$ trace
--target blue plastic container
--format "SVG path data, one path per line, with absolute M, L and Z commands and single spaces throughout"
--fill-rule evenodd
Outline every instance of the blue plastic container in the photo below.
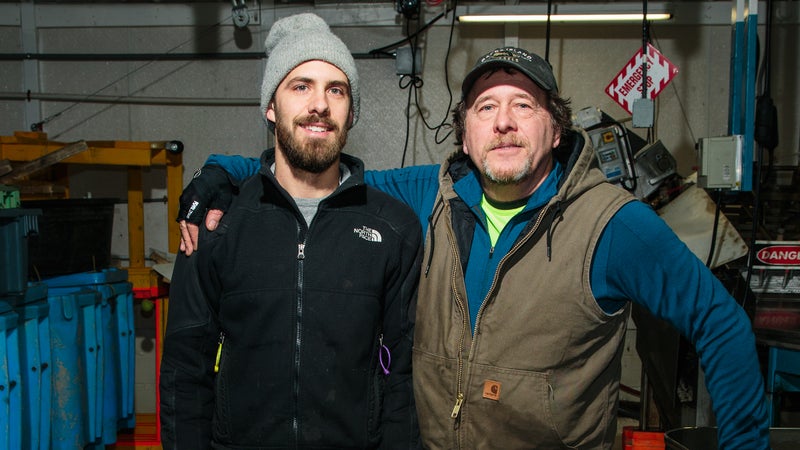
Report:
M 23 293 L 27 287 L 29 258 L 28 237 L 38 232 L 38 223 L 37 219 L 43 212 L 38 209 L 11 208 L 13 209 L 0 209 L 0 296 Z
M 17 315 L 6 302 L 0 300 L 0 387 L 3 387 L 0 391 L 0 450 L 16 450 L 22 448 L 21 436 L 22 432 L 21 390 L 19 358 L 19 346 L 17 334 L 17 327 L 18 319 Z
M 22 448 L 36 449 L 49 447 L 51 382 L 50 357 L 49 306 L 44 297 L 39 301 L 28 303 L 15 307 L 15 311 L 18 316 L 18 337 L 19 345 L 22 404 Z
M 96 311 L 100 309 L 101 297 L 97 291 L 88 289 L 64 288 L 50 288 L 48 295 L 48 302 L 50 306 L 50 323 L 53 378 L 51 421 L 51 450 L 69 450 L 82 448 L 96 439 L 95 423 L 98 416 L 98 395 L 97 391 L 98 379 L 97 364 L 99 324 L 96 319 Z
M 97 272 L 87 272 L 48 279 L 43 282 L 52 288 L 77 288 L 94 290 L 100 294 L 101 300 L 97 314 L 98 331 L 102 333 L 102 344 L 98 357 L 98 371 L 103 373 L 98 386 L 101 403 L 96 407 L 100 414 L 99 432 L 94 435 L 100 439 L 96 443 L 109 444 L 116 442 L 118 428 L 132 428 L 135 424 L 133 403 L 134 379 L 134 356 L 133 292 L 131 283 L 127 282 L 127 271 L 114 269 Z

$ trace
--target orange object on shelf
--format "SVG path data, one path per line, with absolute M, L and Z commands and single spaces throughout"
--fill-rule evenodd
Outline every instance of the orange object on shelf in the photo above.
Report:
M 623 446 L 624 450 L 664 450 L 665 446 L 664 433 L 655 431 L 645 431 L 637 430 L 632 426 L 623 427 Z

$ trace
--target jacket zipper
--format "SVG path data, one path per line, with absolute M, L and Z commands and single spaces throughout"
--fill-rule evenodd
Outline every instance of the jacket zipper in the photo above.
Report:
M 303 264 L 305 257 L 306 238 L 302 238 L 302 227 L 298 221 L 298 236 L 301 236 L 301 240 L 298 244 L 297 261 L 296 309 L 296 331 L 295 340 L 294 363 L 293 397 L 294 409 L 292 419 L 292 428 L 295 446 L 299 446 L 299 418 L 300 364 L 300 354 L 302 330 L 303 296 L 303 286 L 304 282 L 303 269 Z

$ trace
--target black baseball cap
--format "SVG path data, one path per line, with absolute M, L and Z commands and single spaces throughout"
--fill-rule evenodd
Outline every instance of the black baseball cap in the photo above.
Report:
M 503 47 L 491 51 L 480 58 L 464 79 L 462 86 L 462 101 L 466 98 L 477 79 L 486 72 L 491 69 L 506 67 L 515 69 L 527 76 L 546 92 L 551 93 L 558 93 L 558 88 L 550 64 L 539 56 L 517 47 Z

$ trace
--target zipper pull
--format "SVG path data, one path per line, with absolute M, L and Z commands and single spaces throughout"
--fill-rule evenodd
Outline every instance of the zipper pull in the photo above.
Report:
M 298 246 L 298 252 L 297 259 L 299 260 L 303 260 L 305 257 L 304 251 L 305 245 L 304 243 L 299 243 Z
M 221 332 L 220 335 L 218 342 L 218 347 L 216 355 L 215 363 L 214 368 L 214 372 L 217 373 L 219 372 L 220 361 L 221 357 L 221 353 L 223 345 L 225 339 L 225 335 L 224 332 Z
M 457 396 L 456 402 L 454 407 L 451 413 L 451 419 L 455 419 L 458 417 L 463 401 L 464 397 L 463 393 L 459 393 Z
M 379 363 L 384 374 L 388 376 L 390 374 L 391 358 L 391 353 L 388 347 L 383 344 L 383 333 L 379 337 Z M 386 355 L 386 358 L 383 356 Z

